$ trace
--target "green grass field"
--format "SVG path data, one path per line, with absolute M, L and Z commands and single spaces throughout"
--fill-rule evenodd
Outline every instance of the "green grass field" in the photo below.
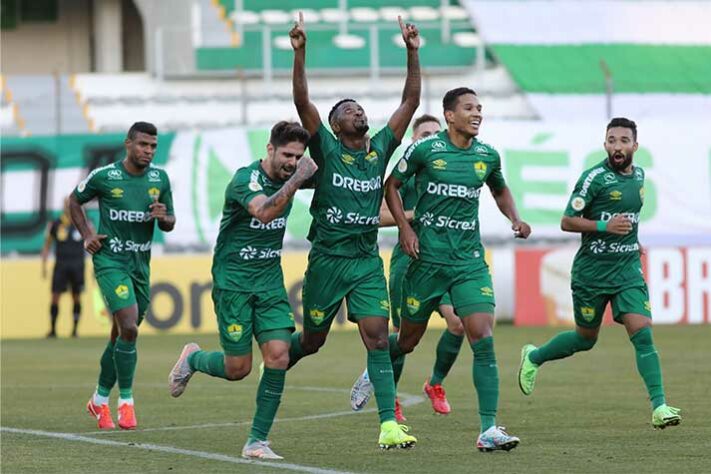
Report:
M 682 408 L 683 424 L 663 431 L 652 431 L 650 409 L 641 379 L 636 372 L 633 349 L 621 327 L 605 328 L 595 349 L 562 362 L 553 362 L 542 368 L 534 395 L 528 398 L 520 394 L 515 381 L 520 347 L 525 342 L 541 343 L 556 331 L 552 329 L 524 329 L 501 325 L 496 331 L 496 347 L 502 383 L 498 422 L 523 440 L 518 448 L 508 453 L 479 453 L 474 446 L 479 424 L 471 375 L 471 351 L 466 345 L 445 384 L 453 411 L 448 417 L 436 416 L 419 390 L 430 371 L 440 330 L 431 329 L 413 355 L 408 357 L 400 388 L 409 425 L 420 442 L 413 450 L 381 452 L 377 447 L 378 426 L 373 399 L 367 413 L 351 413 L 348 395 L 352 382 L 362 369 L 366 355 L 356 332 L 333 333 L 321 353 L 303 360 L 287 375 L 287 388 L 271 437 L 275 451 L 286 457 L 282 463 L 244 463 L 239 457 L 253 414 L 257 379 L 256 370 L 243 381 L 233 383 L 196 374 L 182 398 L 172 400 L 167 392 L 167 375 L 188 336 L 140 337 L 135 393 L 139 428 L 136 432 L 97 432 L 95 423 L 85 412 L 85 403 L 93 390 L 104 340 L 2 341 L 1 416 L 2 473 L 59 472 L 86 473 L 303 472 L 376 472 L 380 473 L 451 472 L 563 472 L 690 473 L 711 472 L 711 369 L 711 327 L 656 327 L 655 339 L 662 358 L 666 391 L 670 404 Z M 218 348 L 217 336 L 199 336 L 195 340 L 208 350 Z

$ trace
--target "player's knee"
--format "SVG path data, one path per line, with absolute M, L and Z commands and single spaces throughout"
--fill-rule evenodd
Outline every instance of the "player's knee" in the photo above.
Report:
M 306 355 L 314 354 L 319 351 L 319 349 L 323 346 L 325 342 L 325 338 L 310 338 L 304 339 L 301 343 L 302 349 Z
M 409 339 L 401 339 L 403 340 L 398 339 L 398 345 L 402 353 L 407 354 L 413 352 L 419 341 L 418 339 L 411 338 Z
M 597 341 L 597 337 L 584 337 L 580 336 L 578 342 L 578 347 L 579 351 L 587 351 L 592 349 L 595 345 Z
M 121 338 L 125 341 L 131 342 L 136 340 L 138 335 L 138 328 L 136 324 L 130 324 L 125 326 L 121 326 L 119 329 L 119 334 Z
M 389 346 L 389 343 L 388 338 L 385 334 L 385 336 L 381 336 L 371 339 L 371 350 L 387 350 Z
M 227 379 L 233 381 L 241 380 L 251 373 L 251 364 L 240 364 L 234 365 L 226 364 L 225 367 L 225 374 Z
M 457 319 L 450 321 L 448 321 L 448 328 L 447 328 L 450 333 L 456 336 L 463 336 L 465 332 L 464 327 L 460 319 L 458 317 Z
M 285 369 L 288 367 L 289 359 L 289 354 L 288 350 L 278 351 L 273 351 L 265 355 L 264 360 L 265 367 L 277 369 Z

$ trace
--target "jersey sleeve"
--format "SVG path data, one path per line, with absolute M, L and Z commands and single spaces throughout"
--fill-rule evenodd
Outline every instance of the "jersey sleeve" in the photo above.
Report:
M 371 140 L 371 149 L 376 149 L 381 150 L 385 154 L 383 162 L 384 166 L 388 162 L 401 142 L 394 134 L 390 127 L 387 125 L 377 133 Z
M 501 159 L 499 153 L 495 150 L 491 149 L 495 156 L 495 163 L 492 164 L 493 168 L 486 181 L 486 183 L 490 189 L 497 191 L 503 189 L 506 185 L 505 180 L 503 176 L 501 164 Z
M 595 179 L 594 171 L 590 173 L 583 174 L 577 182 L 571 195 L 564 213 L 565 216 L 572 217 L 582 217 L 598 191 L 598 186 Z
M 166 206 L 167 215 L 174 215 L 174 210 L 172 194 L 172 190 L 169 178 L 167 174 L 168 173 L 164 173 L 165 181 L 165 186 L 163 191 L 160 196 L 159 201 Z
M 392 172 L 392 176 L 404 183 L 408 181 L 418 170 L 424 166 L 425 152 L 426 147 L 420 146 L 421 142 L 416 142 L 407 149 L 395 168 Z
M 308 144 L 310 152 L 312 158 L 320 168 L 325 161 L 325 157 L 339 146 L 337 140 L 321 121 L 318 131 L 311 138 Z
M 226 194 L 226 201 L 233 201 L 248 210 L 249 203 L 256 197 L 260 195 L 266 195 L 261 184 L 259 182 L 259 172 L 255 170 L 251 170 L 247 168 L 239 170 L 232 181 L 229 185 Z
M 100 192 L 100 183 L 101 179 L 98 168 L 89 174 L 86 178 L 79 183 L 73 192 L 79 203 L 83 204 L 98 196 Z

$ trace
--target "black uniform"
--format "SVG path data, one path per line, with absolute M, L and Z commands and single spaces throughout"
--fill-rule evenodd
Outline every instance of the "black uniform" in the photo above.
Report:
M 52 293 L 61 293 L 67 290 L 68 285 L 70 285 L 72 293 L 79 293 L 83 291 L 84 283 L 84 270 L 85 252 L 81 235 L 71 222 L 66 217 L 62 216 L 51 223 L 50 233 L 55 243 L 55 252 L 56 262 L 54 268 L 52 279 Z

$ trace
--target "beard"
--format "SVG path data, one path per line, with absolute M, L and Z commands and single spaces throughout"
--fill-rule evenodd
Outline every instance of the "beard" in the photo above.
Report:
M 369 131 L 369 125 L 366 123 L 361 123 L 354 126 L 355 131 L 359 134 L 363 134 L 363 135 Z
M 612 154 L 608 153 L 608 162 L 613 169 L 617 171 L 621 171 L 629 167 L 632 162 L 633 157 L 633 153 L 626 154 L 622 153 L 616 153 Z M 615 160 L 621 157 L 623 157 L 622 161 L 619 162 Z

